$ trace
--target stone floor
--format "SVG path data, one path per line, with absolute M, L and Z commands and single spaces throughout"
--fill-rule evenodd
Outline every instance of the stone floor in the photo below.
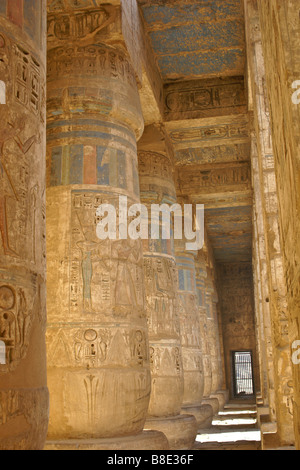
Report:
M 261 437 L 257 422 L 256 406 L 248 403 L 228 403 L 224 408 L 214 419 L 211 428 L 207 430 L 203 429 L 196 439 L 194 450 L 261 450 Z

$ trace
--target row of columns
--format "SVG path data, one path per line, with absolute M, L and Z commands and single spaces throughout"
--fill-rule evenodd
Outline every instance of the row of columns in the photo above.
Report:
M 61 34 L 59 47 L 49 45 L 47 75 L 47 118 L 45 95 L 46 75 L 45 52 L 45 2 L 41 2 L 31 41 L 20 18 L 0 17 L 0 68 L 7 83 L 6 104 L 1 112 L 0 145 L 1 170 L 0 205 L 1 240 L 0 307 L 0 343 L 6 354 L 0 365 L 0 449 L 42 449 L 48 432 L 47 449 L 188 449 L 192 446 L 199 427 L 207 427 L 223 402 L 219 391 L 223 376 L 216 355 L 220 354 L 214 290 L 207 280 L 207 267 L 202 259 L 197 273 L 195 253 L 185 252 L 175 240 L 135 240 L 124 235 L 128 221 L 123 218 L 120 203 L 126 196 L 128 205 L 176 202 L 172 160 L 166 140 L 160 138 L 162 129 L 149 139 L 147 129 L 137 148 L 144 126 L 136 78 L 124 43 L 73 41 Z M 98 239 L 97 227 L 103 216 L 96 211 L 102 203 L 115 207 L 118 229 L 116 239 Z M 47 256 L 47 332 L 46 327 L 46 252 Z M 26 1 L 23 6 L 23 15 L 28 14 Z M 47 122 L 47 149 L 45 144 Z

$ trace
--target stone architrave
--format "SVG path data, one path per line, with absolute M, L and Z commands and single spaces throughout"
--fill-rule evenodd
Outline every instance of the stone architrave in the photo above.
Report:
M 1 359 L 0 364 L 0 450 L 42 450 L 47 434 L 49 406 L 46 372 L 45 331 L 46 327 L 45 254 L 45 142 L 46 26 L 46 1 L 38 1 L 34 11 L 30 6 L 31 2 L 8 2 L 2 2 L 0 14 L 0 75 L 1 79 L 0 126 L 0 330 Z

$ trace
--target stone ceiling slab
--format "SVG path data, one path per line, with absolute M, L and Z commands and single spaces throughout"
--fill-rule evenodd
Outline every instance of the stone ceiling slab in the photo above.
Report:
M 252 193 L 250 155 L 250 131 L 248 111 L 248 94 L 245 79 L 246 62 L 243 0 L 138 0 L 145 27 L 163 82 L 164 124 L 171 144 L 174 150 L 175 176 L 178 195 L 195 203 L 204 204 L 207 232 L 213 248 L 215 258 L 218 262 L 251 261 L 252 241 Z
M 220 1 L 216 0 L 209 0 L 205 2 L 187 1 L 156 1 L 140 0 L 139 2 L 152 45 L 164 81 L 201 77 L 243 75 L 245 66 L 245 39 L 243 5 L 241 0 Z
M 208 233 L 214 252 L 215 259 L 219 262 L 234 261 L 251 261 L 252 248 L 252 208 L 250 204 L 249 206 L 231 207 L 226 207 L 214 209 L 205 209 L 205 220 Z

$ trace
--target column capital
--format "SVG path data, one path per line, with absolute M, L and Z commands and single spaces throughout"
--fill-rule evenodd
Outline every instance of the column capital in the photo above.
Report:
M 163 100 L 163 83 L 143 23 L 137 1 L 133 0 L 111 0 L 106 3 L 99 0 L 88 0 L 83 3 L 72 0 L 48 0 L 48 50 L 55 48 L 63 44 L 73 46 L 78 44 L 82 47 L 91 45 L 102 44 L 110 45 L 122 50 L 132 65 L 139 88 L 145 121 L 149 123 L 162 121 L 164 107 Z

